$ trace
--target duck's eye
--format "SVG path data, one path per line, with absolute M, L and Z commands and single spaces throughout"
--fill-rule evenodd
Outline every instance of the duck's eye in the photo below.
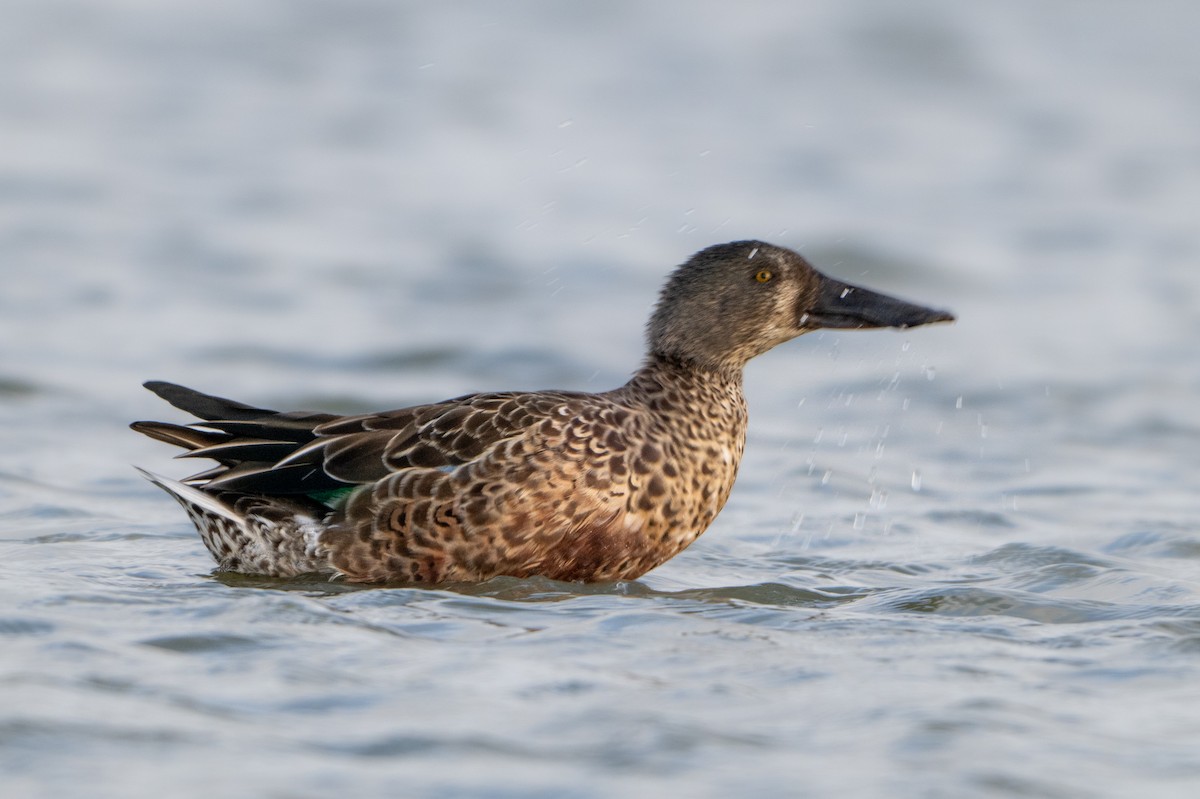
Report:
M 773 279 L 773 273 L 768 270 L 764 269 L 759 271 L 755 274 L 755 280 L 760 283 L 766 283 Z

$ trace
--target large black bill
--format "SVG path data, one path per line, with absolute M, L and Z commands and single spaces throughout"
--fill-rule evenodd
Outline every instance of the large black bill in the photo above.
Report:
M 889 327 L 908 328 L 937 322 L 952 321 L 956 318 L 951 313 L 922 306 L 822 276 L 818 298 L 812 307 L 800 309 L 800 326 L 808 328 L 837 328 L 844 329 Z

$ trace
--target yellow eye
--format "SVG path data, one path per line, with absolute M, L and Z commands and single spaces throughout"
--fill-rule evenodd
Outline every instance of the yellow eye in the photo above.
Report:
M 773 275 L 771 271 L 764 269 L 757 272 L 755 276 L 756 281 L 760 283 L 764 283 L 768 282 L 772 279 Z

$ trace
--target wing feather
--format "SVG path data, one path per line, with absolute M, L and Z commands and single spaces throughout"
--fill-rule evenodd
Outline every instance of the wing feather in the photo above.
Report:
M 221 466 L 191 477 L 188 482 L 208 489 L 255 494 L 309 494 L 376 482 L 393 473 L 412 468 L 455 468 L 479 458 L 499 443 L 525 432 L 531 425 L 554 414 L 557 407 L 590 396 L 571 392 L 502 393 L 469 395 L 442 402 L 378 413 L 341 417 L 328 414 L 300 412 L 279 413 L 154 380 L 145 385 L 168 402 L 204 420 L 189 427 L 156 422 L 136 422 L 132 427 L 142 433 L 189 450 L 184 456 L 216 459 Z

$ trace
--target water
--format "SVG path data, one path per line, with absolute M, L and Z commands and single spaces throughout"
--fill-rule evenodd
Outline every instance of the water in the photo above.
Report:
M 585 10 L 544 3 L 417 8 L 376 2 L 231 3 L 7 2 L 0 27 L 0 511 L 0 779 L 6 796 L 851 796 L 994 797 L 1194 796 L 1200 788 L 1200 503 L 1197 499 L 1200 161 L 1196 8 L 1186 3 L 1000 3 L 608 4 Z M 729 507 L 686 553 L 635 583 L 593 587 L 506 579 L 442 590 L 370 589 L 211 575 L 211 563 L 178 507 L 132 472 L 131 462 L 180 475 L 166 448 L 126 431 L 132 418 L 179 418 L 137 384 L 167 378 L 259 404 L 347 411 L 398 406 L 482 389 L 614 387 L 640 358 L 641 326 L 665 272 L 703 245 L 749 235 L 800 248 L 831 274 L 957 311 L 959 324 L 924 331 L 814 334 L 761 358 L 746 375 L 752 418 L 747 459 Z

